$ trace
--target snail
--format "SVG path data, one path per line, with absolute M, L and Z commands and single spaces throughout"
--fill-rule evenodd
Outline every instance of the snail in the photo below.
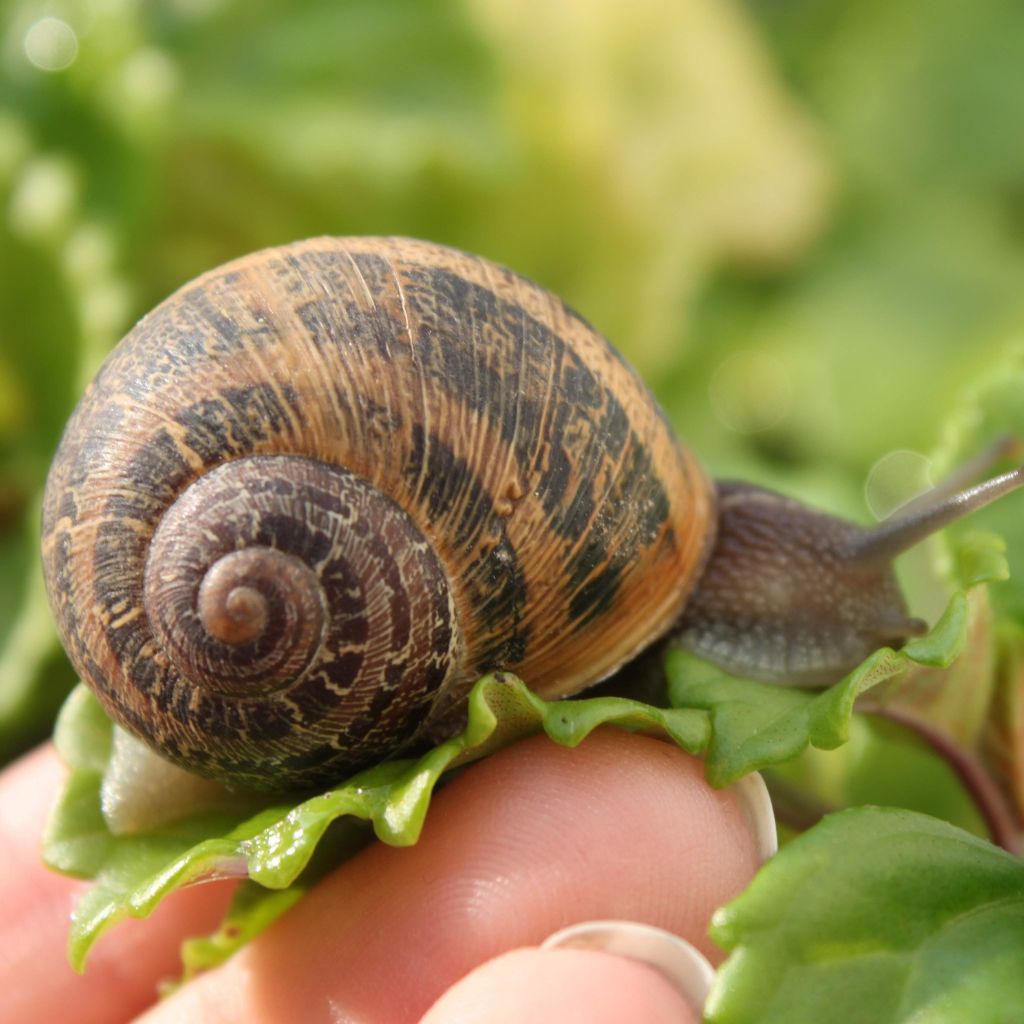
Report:
M 568 695 L 601 680 L 666 634 L 738 675 L 807 685 L 839 678 L 880 645 L 898 645 L 924 628 L 908 612 L 891 570 L 892 557 L 938 527 L 1021 484 L 1021 470 L 956 495 L 943 487 L 872 529 L 857 527 L 750 484 L 711 482 L 635 373 L 600 334 L 552 294 L 501 266 L 442 246 L 404 239 L 321 238 L 255 253 L 198 277 L 147 315 L 109 356 L 69 421 L 48 478 L 43 515 L 44 570 L 51 604 L 67 654 L 111 718 L 181 767 L 242 790 L 309 789 L 405 750 L 457 723 L 470 684 L 492 669 L 514 671 L 545 699 Z

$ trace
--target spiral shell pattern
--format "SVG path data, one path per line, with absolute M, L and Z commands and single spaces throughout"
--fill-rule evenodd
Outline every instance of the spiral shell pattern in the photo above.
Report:
M 454 726 L 471 682 L 489 670 L 513 670 L 547 698 L 570 693 L 604 677 L 667 630 L 678 616 L 712 540 L 712 494 L 701 469 L 675 439 L 651 395 L 605 340 L 553 295 L 496 264 L 435 245 L 407 240 L 323 238 L 257 253 L 204 275 L 161 304 L 112 353 L 71 419 L 52 468 L 43 510 L 44 564 L 50 598 L 65 646 L 78 671 L 117 721 L 187 768 L 243 788 L 281 789 L 317 786 Z

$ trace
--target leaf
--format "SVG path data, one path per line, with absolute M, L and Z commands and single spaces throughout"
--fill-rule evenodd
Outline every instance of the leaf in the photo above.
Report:
M 217 931 L 213 935 L 188 939 L 183 943 L 181 954 L 183 969 L 182 983 L 203 972 L 224 962 L 297 902 L 305 893 L 306 887 L 297 884 L 282 890 L 267 889 L 251 881 L 241 883 L 235 894 L 228 912 Z M 176 986 L 165 986 L 170 989 Z
M 923 660 L 895 679 L 874 690 L 869 699 L 872 711 L 879 708 L 905 713 L 925 721 L 968 750 L 975 749 L 989 715 L 996 683 L 996 644 L 987 589 L 975 588 L 968 593 L 968 630 L 963 652 L 951 666 L 933 665 Z M 912 653 L 920 649 L 912 646 Z
M 1005 556 L 1007 546 L 1005 541 L 1000 535 L 975 530 L 958 540 L 956 550 L 958 575 L 968 587 L 981 582 L 1008 580 L 1010 575 Z
M 886 648 L 880 649 L 840 682 L 821 692 L 787 688 L 693 670 L 694 659 L 682 652 L 672 652 L 667 661 L 670 703 L 675 707 L 704 709 L 710 713 L 711 737 L 706 754 L 706 775 L 713 786 L 727 786 L 752 771 L 793 759 L 810 745 L 828 751 L 846 742 L 855 701 L 863 693 L 906 670 L 911 664 L 949 665 L 962 649 L 967 627 L 965 594 L 959 593 L 952 598 L 943 617 L 929 634 L 898 652 Z
M 57 739 L 59 751 L 72 769 L 44 835 L 44 859 L 55 869 L 95 881 L 73 911 L 68 960 L 80 971 L 93 942 L 108 928 L 125 916 L 146 917 L 167 894 L 185 885 L 220 877 L 246 877 L 270 890 L 283 890 L 297 882 L 304 886 L 324 867 L 310 864 L 319 844 L 332 825 L 335 835 L 327 862 L 335 864 L 357 848 L 365 834 L 342 828 L 340 841 L 335 822 L 368 821 L 379 839 L 394 845 L 412 845 L 418 838 L 435 784 L 446 770 L 478 758 L 525 735 L 545 731 L 557 742 L 573 747 L 601 724 L 660 731 L 693 753 L 703 749 L 709 737 L 704 713 L 685 709 L 659 709 L 615 696 L 549 703 L 535 696 L 515 676 L 496 674 L 479 680 L 470 695 L 468 721 L 463 732 L 417 759 L 388 762 L 366 770 L 336 788 L 292 806 L 283 804 L 252 813 L 229 809 L 196 817 L 145 835 L 115 836 L 108 828 L 100 806 L 100 788 L 113 727 L 84 686 L 74 691 L 61 715 Z M 220 962 L 287 908 L 294 898 L 257 897 L 246 886 L 216 937 L 185 946 L 187 971 Z
M 1021 461 L 1024 450 L 1024 341 L 1010 344 L 967 391 L 956 412 L 949 420 L 941 448 L 936 454 L 936 469 L 942 474 L 963 463 L 1000 437 L 1011 437 L 1020 442 L 1007 461 L 1006 470 Z M 954 526 L 949 533 L 955 537 L 959 531 L 968 535 L 955 539 L 962 552 L 970 551 L 969 559 L 982 558 L 974 546 L 985 541 L 969 535 L 981 526 L 1005 538 L 1010 582 L 991 591 L 993 604 L 1000 617 L 1011 617 L 1024 622 L 1024 520 L 1021 514 L 1023 498 L 1019 494 L 1010 496 L 978 512 L 970 518 L 970 529 Z
M 865 690 L 901 670 L 905 662 L 894 651 L 882 649 L 840 683 L 819 694 L 724 676 L 710 679 L 693 678 L 688 671 L 689 656 L 675 651 L 667 661 L 671 703 L 675 706 L 706 709 L 711 715 L 711 739 L 706 754 L 706 775 L 713 786 L 725 786 L 758 769 L 787 761 L 799 755 L 810 744 L 821 749 L 833 749 L 845 743 L 854 701 Z
M 1017 1019 L 1024 997 L 1024 865 L 1011 855 L 947 824 L 910 811 L 865 807 L 837 813 L 784 848 L 760 873 L 740 897 L 716 913 L 711 929 L 714 940 L 732 954 L 720 972 L 705 1008 L 707 1024 L 800 1024 L 812 1021 L 935 1024 L 992 1024 Z
M 904 674 L 910 668 L 948 669 L 964 650 L 969 628 L 968 588 L 1007 577 L 1000 539 L 976 533 L 967 538 L 966 548 L 956 547 L 959 589 L 954 591 L 942 616 L 927 634 L 906 644 L 899 652 L 885 647 L 875 652 L 845 678 L 824 691 L 810 691 L 730 677 L 683 652 L 674 650 L 666 661 L 670 705 L 707 711 L 710 717 L 711 735 L 706 754 L 706 776 L 713 786 L 726 786 L 754 771 L 794 759 L 810 746 L 823 750 L 832 750 L 847 742 L 852 712 L 858 698 L 881 684 Z

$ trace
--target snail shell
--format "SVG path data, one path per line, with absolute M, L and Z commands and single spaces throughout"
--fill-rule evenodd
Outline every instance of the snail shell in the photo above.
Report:
M 189 283 L 139 323 L 110 356 L 69 423 L 47 483 L 43 521 L 45 575 L 61 636 L 75 666 L 111 716 L 181 766 L 240 788 L 281 790 L 328 783 L 457 722 L 462 698 L 479 675 L 498 669 L 515 671 L 545 698 L 571 693 L 606 676 L 658 637 L 677 619 L 712 541 L 713 490 L 695 460 L 679 445 L 649 392 L 605 340 L 553 295 L 492 262 L 410 239 L 322 238 L 252 254 Z

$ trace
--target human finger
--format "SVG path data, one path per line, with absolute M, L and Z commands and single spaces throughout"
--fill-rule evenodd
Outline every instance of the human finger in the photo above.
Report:
M 573 921 L 611 917 L 650 923 L 690 939 L 709 956 L 718 957 L 705 934 L 711 912 L 746 886 L 764 856 L 751 825 L 749 801 L 734 790 L 714 791 L 705 782 L 700 762 L 665 742 L 608 728 L 594 734 L 573 751 L 540 737 L 520 743 L 467 770 L 436 795 L 420 842 L 411 850 L 374 845 L 338 869 L 272 929 L 224 966 L 197 980 L 151 1012 L 148 1023 L 186 1019 L 215 1023 L 233 1021 L 349 1020 L 363 1022 L 416 1021 L 446 988 L 479 964 L 513 948 L 538 944 L 546 935 Z
M 699 1024 L 700 1014 L 666 979 L 644 963 L 607 953 L 573 949 L 518 949 L 486 962 L 450 988 L 422 1019 L 421 1024 L 533 1024 L 538 1021 L 557 1021 L 561 1024 Z
M 187 935 L 211 931 L 222 916 L 230 895 L 230 885 L 213 884 L 174 894 L 147 921 L 130 921 L 120 924 L 98 942 L 83 977 L 75 973 L 67 962 L 66 947 L 71 910 L 86 884 L 47 870 L 40 857 L 40 840 L 45 820 L 66 772 L 48 744 L 23 757 L 0 774 L 0 850 L 4 851 L 0 881 L 0 1020 L 29 1024 L 67 1019 L 71 1007 L 76 1024 L 120 1024 L 133 1018 L 155 1000 L 159 982 L 178 973 L 180 941 Z

